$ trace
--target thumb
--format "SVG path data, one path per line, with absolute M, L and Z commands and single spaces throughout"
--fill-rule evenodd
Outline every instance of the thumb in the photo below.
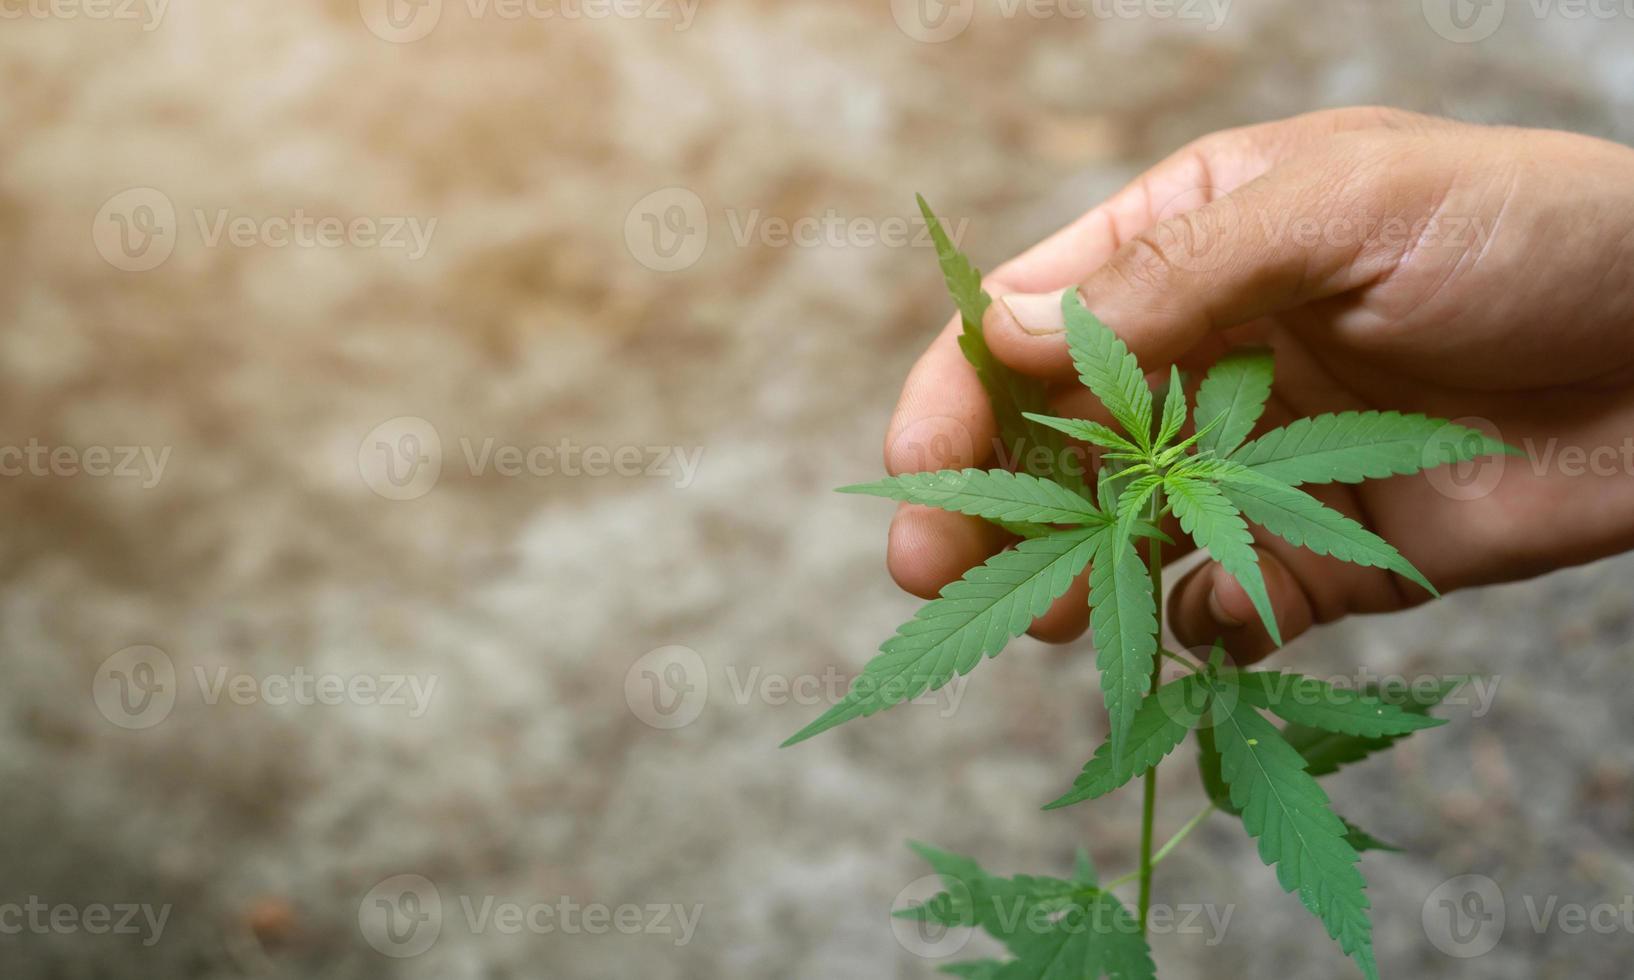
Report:
M 1386 272 L 1397 259 L 1354 235 L 1323 235 L 1322 230 L 1373 210 L 1365 206 L 1376 180 L 1349 183 L 1335 174 L 1331 156 L 1285 164 L 1228 194 L 1214 196 L 1200 207 L 1169 217 L 1122 244 L 1108 260 L 1076 286 L 1085 306 L 1118 333 L 1149 372 L 1177 360 L 1208 334 L 1358 288 Z M 994 354 L 1014 368 L 1047 378 L 1071 378 L 1074 373 L 1066 345 L 1059 290 L 1052 293 L 1003 295 L 988 309 L 983 332 Z

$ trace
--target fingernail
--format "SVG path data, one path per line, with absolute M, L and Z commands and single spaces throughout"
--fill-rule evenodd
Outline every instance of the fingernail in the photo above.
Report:
M 1026 333 L 1037 336 L 1044 336 L 1061 333 L 1064 329 L 1064 321 L 1061 305 L 1062 290 L 1051 294 L 1010 294 L 1000 299 L 1017 325 Z
M 1218 584 L 1217 578 L 1211 581 L 1210 588 L 1206 598 L 1207 609 L 1212 617 L 1218 624 L 1231 628 L 1242 627 L 1244 623 L 1227 613 L 1219 599 L 1217 590 Z M 1216 569 L 1215 575 L 1224 574 L 1221 570 Z

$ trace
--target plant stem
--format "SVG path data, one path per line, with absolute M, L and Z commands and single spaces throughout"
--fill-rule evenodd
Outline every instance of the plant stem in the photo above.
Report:
M 1160 862 L 1215 809 L 1215 804 L 1210 803 L 1197 813 L 1170 838 L 1154 855 L 1152 861 L 1154 865 Z
M 1208 816 L 1215 810 L 1215 805 L 1210 803 L 1195 815 L 1184 825 L 1164 844 L 1152 856 L 1151 865 L 1155 867 L 1159 863 Z M 1123 875 L 1100 886 L 1104 890 L 1109 890 L 1136 880 L 1141 876 L 1139 871 Z
M 1140 854 L 1138 917 L 1142 937 L 1146 935 L 1148 914 L 1150 902 L 1153 861 L 1152 843 L 1157 784 L 1157 765 L 1145 773 Z M 1162 627 L 1162 563 L 1160 542 L 1154 538 L 1149 541 L 1148 563 L 1157 621 L 1156 635 L 1161 647 Z M 1154 657 L 1151 687 L 1155 691 L 1161 679 L 1162 657 Z M 1161 519 L 1161 504 L 1158 494 L 1154 494 L 1152 501 L 1153 523 L 1157 524 Z

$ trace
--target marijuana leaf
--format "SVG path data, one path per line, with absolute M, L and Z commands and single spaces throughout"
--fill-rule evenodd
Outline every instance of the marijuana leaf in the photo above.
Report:
M 1108 426 L 1091 420 L 1062 418 L 1034 413 L 1024 413 L 1027 419 L 1049 427 L 1073 438 L 1106 448 L 1129 453 L 1138 453 L 1140 448 Z
M 1440 595 L 1426 578 L 1392 546 L 1354 520 L 1328 507 L 1311 495 L 1241 465 L 1222 461 L 1216 474 L 1224 484 L 1222 491 L 1247 519 L 1292 543 L 1320 555 L 1328 555 L 1358 565 L 1381 568 L 1396 572 L 1435 595 Z
M 1239 582 L 1255 606 L 1275 645 L 1280 646 L 1282 642 L 1252 542 L 1252 536 L 1236 507 L 1216 486 L 1196 478 L 1171 476 L 1163 481 L 1182 529 L 1222 567 Z
M 1301 674 L 1265 670 L 1237 673 L 1235 677 L 1241 697 L 1256 707 L 1269 710 L 1286 721 L 1334 732 L 1371 738 L 1403 735 L 1444 724 L 1445 720 L 1405 711 L 1400 707 L 1354 691 L 1337 688 L 1321 680 Z
M 789 746 L 857 717 L 864 717 L 943 685 L 956 674 L 966 674 L 985 656 L 996 655 L 1010 639 L 1023 633 L 1071 583 L 1088 562 L 1097 545 L 1097 535 L 1111 530 L 1085 527 L 1023 541 L 1012 550 L 1001 552 L 948 586 L 882 645 L 880 654 L 870 661 L 842 700 L 783 744 Z
M 1102 743 L 1075 781 L 1073 789 L 1043 808 L 1055 809 L 1102 796 L 1118 788 L 1154 766 L 1180 743 L 1208 708 L 1210 689 L 1201 675 L 1191 674 L 1161 686 L 1152 696 L 1144 699 L 1136 712 L 1121 754 L 1114 754 L 1111 740 Z
M 1150 980 L 1156 975 L 1148 947 L 1134 918 L 1110 892 L 1102 891 L 1091 881 L 1025 876 L 1003 878 L 989 874 L 971 859 L 921 844 L 911 845 L 942 877 L 947 890 L 918 906 L 897 912 L 895 916 L 955 926 L 977 926 L 1004 943 L 1015 958 L 1006 962 L 980 960 L 943 967 L 943 972 L 966 977 L 988 977 L 1000 980 L 1093 980 L 1104 975 L 1115 980 Z
M 1321 920 L 1345 953 L 1353 957 L 1369 980 L 1378 980 L 1364 880 L 1356 865 L 1359 855 L 1346 838 L 1348 830 L 1330 808 L 1328 797 L 1305 769 L 1304 760 L 1244 697 L 1219 696 L 1222 689 L 1238 681 L 1228 673 L 1219 676 L 1212 711 L 1222 777 L 1250 835 L 1258 840 L 1260 857 L 1275 868 L 1282 888 L 1297 893 L 1302 903 Z
M 1272 352 L 1264 348 L 1242 348 L 1230 352 L 1212 366 L 1198 390 L 1195 417 L 1199 429 L 1217 422 L 1197 444 L 1198 451 L 1224 456 L 1237 449 L 1259 419 L 1269 395 L 1273 378 Z
M 1491 454 L 1521 455 L 1519 451 L 1476 430 L 1417 414 L 1404 414 L 1393 411 L 1351 411 L 1300 419 L 1265 434 L 1235 450 L 1229 458 L 1287 484 L 1357 483 L 1365 479 L 1390 477 Z
M 1157 447 L 1165 446 L 1180 430 L 1186 421 L 1187 411 L 1183 380 L 1177 366 L 1171 365 L 1171 372 L 1164 396 L 1164 403 L 1159 430 L 1154 443 Z
M 1346 830 L 1346 840 L 1358 853 L 1369 850 L 1376 850 L 1392 852 L 1400 852 L 1401 848 L 1383 841 L 1357 826 L 1348 820 L 1341 817 L 1341 821 Z
M 1231 799 L 1230 792 L 1221 773 L 1221 759 L 1211 724 L 1195 729 L 1199 749 L 1198 762 L 1199 775 L 1206 794 L 1212 803 L 1221 811 L 1237 816 L 1241 816 L 1241 810 Z
M 1023 929 L 1008 938 L 1007 944 L 1016 959 L 1005 964 L 996 975 L 997 980 L 1090 980 L 1104 976 L 1119 980 L 1153 980 L 1156 970 L 1138 922 L 1110 892 L 1099 892 L 1072 902 L 1063 914 L 1044 927 Z
M 1388 749 L 1406 736 L 1400 735 L 1369 738 L 1337 733 L 1306 725 L 1290 723 L 1283 730 L 1284 737 L 1306 759 L 1311 776 L 1323 776 L 1336 771 L 1341 767 L 1361 760 L 1374 753 Z M 1441 680 L 1434 689 L 1422 692 L 1411 689 L 1403 690 L 1393 687 L 1369 687 L 1366 692 L 1376 699 L 1413 714 L 1426 715 L 1431 708 L 1440 703 L 1468 678 L 1457 677 Z
M 840 488 L 838 492 L 865 494 L 936 507 L 1002 522 L 1034 522 L 1085 525 L 1106 525 L 1111 519 L 1090 501 L 1059 484 L 1027 474 L 998 470 L 964 469 L 910 474 Z
M 1084 307 L 1075 290 L 1069 289 L 1064 293 L 1062 302 L 1069 352 L 1083 382 L 1102 402 L 1115 419 L 1141 445 L 1147 445 L 1151 437 L 1152 413 L 1152 393 L 1137 360 L 1118 336 Z
M 1156 599 L 1149 574 L 1127 535 L 1110 528 L 1099 536 L 1089 579 L 1092 635 L 1096 648 L 1104 700 L 1111 722 L 1110 744 L 1120 756 L 1140 705 L 1151 686 L 1158 631 Z
M 962 331 L 957 340 L 966 360 L 972 365 L 987 392 L 1002 443 L 1013 458 L 1023 462 L 1034 475 L 1052 479 L 1072 490 L 1088 492 L 1080 467 L 1067 464 L 1071 453 L 1059 433 L 1024 418 L 1024 412 L 1043 408 L 1047 402 L 1045 383 L 1011 370 L 993 356 L 985 341 L 981 321 L 992 300 L 982 287 L 980 271 L 955 246 L 922 196 L 915 196 L 931 235 L 946 285 L 962 317 Z M 1043 447 L 1044 453 L 1025 452 L 1029 446 Z

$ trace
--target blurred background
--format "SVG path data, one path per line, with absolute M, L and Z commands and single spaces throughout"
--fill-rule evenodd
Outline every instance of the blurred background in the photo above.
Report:
M 1083 844 L 1108 876 L 1132 867 L 1140 792 L 1042 814 L 1105 734 L 1088 641 L 1058 651 L 1024 639 L 933 703 L 901 708 L 780 753 L 776 744 L 819 713 L 915 605 L 882 568 L 890 505 L 829 492 L 879 473 L 881 433 L 904 373 L 950 310 L 911 197 L 922 190 L 986 268 L 1053 230 L 1192 137 L 1326 106 L 1376 102 L 1462 117 L 1634 138 L 1634 9 L 1613 0 L 1211 0 L 803 0 L 0 0 L 0 549 L 0 974 L 8 978 L 922 978 L 965 940 L 893 930 L 888 910 L 929 892 L 908 838 L 970 853 L 998 872 L 1065 873 Z M 1328 784 L 1345 813 L 1409 853 L 1365 857 L 1382 965 L 1394 977 L 1625 977 L 1634 924 L 1634 788 L 1630 768 L 1631 558 L 1523 584 L 1461 594 L 1408 615 L 1318 629 L 1282 656 L 1314 673 L 1486 673 L 1499 682 L 1491 702 L 1448 709 L 1456 721 Z M 1229 922 L 1154 938 L 1163 976 L 1353 976 L 1354 970 L 1257 860 L 1239 825 L 1215 817 L 1161 868 L 1158 902 L 1206 902 Z M 1203 803 L 1186 747 L 1163 773 L 1160 835 Z M 1495 889 L 1455 892 L 1465 931 L 1449 943 L 1444 883 L 1473 873 Z M 1572 929 L 1566 908 L 1623 909 Z

